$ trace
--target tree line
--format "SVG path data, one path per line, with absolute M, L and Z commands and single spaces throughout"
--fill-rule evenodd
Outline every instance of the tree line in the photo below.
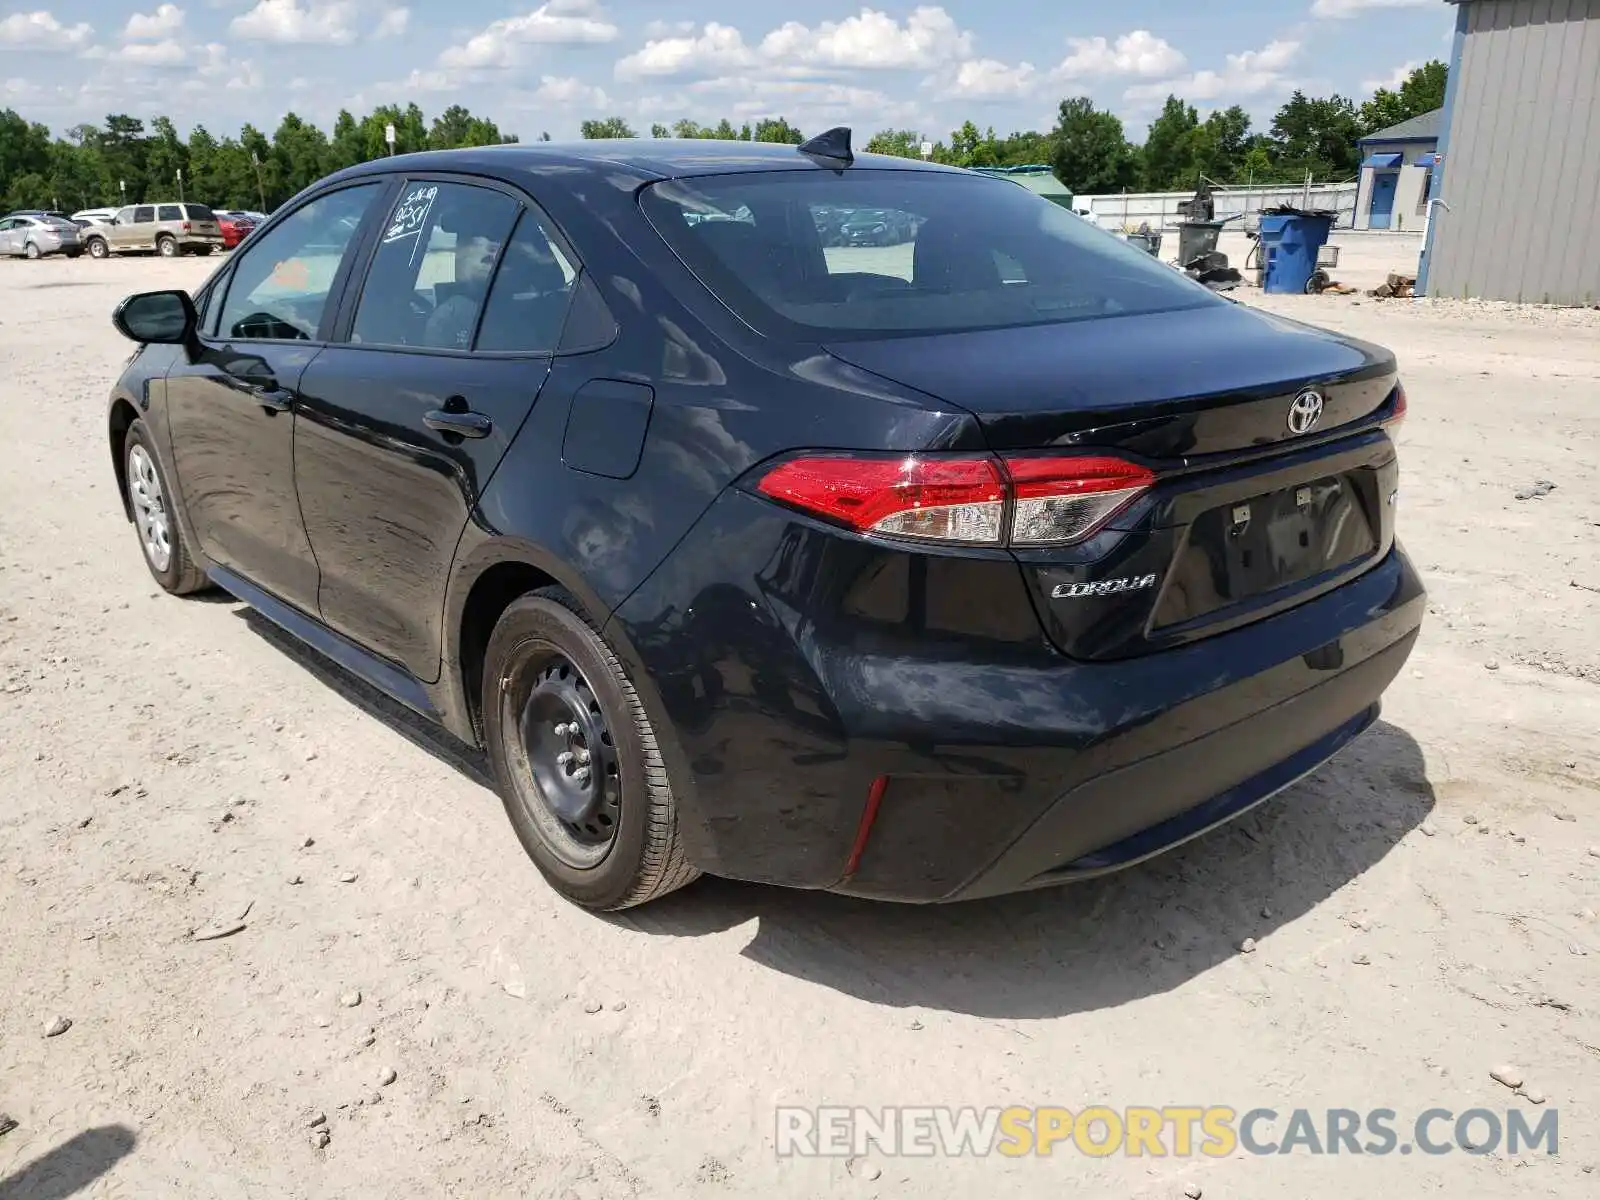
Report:
M 170 118 L 109 115 L 103 125 L 79 124 L 61 136 L 9 109 L 0 110 L 0 211 L 18 208 L 76 209 L 186 198 L 225 208 L 271 208 L 334 170 L 390 153 L 385 129 L 395 127 L 394 153 L 517 142 L 517 138 L 458 104 L 431 120 L 414 104 L 381 106 L 361 119 L 341 109 L 330 134 L 289 112 L 270 136 L 248 123 L 236 135 L 218 137 L 199 124 L 182 138 Z M 1417 69 L 1396 89 L 1380 88 L 1361 105 L 1339 95 L 1314 99 L 1296 90 L 1265 131 L 1253 131 L 1250 117 L 1240 105 L 1212 112 L 1202 122 L 1194 105 L 1170 95 L 1141 145 L 1128 141 L 1122 121 L 1084 96 L 1061 100 L 1054 128 L 1000 136 L 969 121 L 937 141 L 912 130 L 887 129 L 871 135 L 865 150 L 919 158 L 923 141 L 932 141 L 932 160 L 966 168 L 1047 164 L 1074 193 L 1192 190 L 1203 176 L 1218 183 L 1265 183 L 1349 179 L 1358 170 L 1357 138 L 1442 106 L 1447 68 L 1437 60 Z M 752 123 L 703 125 L 691 120 L 652 125 L 649 136 L 800 143 L 803 132 L 781 116 Z M 583 138 L 638 137 L 623 117 L 583 120 Z

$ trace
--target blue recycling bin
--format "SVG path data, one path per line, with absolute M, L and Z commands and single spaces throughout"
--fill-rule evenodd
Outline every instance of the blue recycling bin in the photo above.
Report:
M 1259 229 L 1263 274 L 1263 291 L 1270 293 L 1303 294 L 1317 268 L 1320 248 L 1328 241 L 1336 216 L 1332 212 L 1261 215 Z

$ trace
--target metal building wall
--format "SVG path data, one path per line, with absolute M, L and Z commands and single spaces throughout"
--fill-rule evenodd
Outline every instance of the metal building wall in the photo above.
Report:
M 1429 295 L 1588 305 L 1600 304 L 1600 0 L 1463 0 L 1464 33 L 1448 119 L 1443 172 L 1434 193 L 1451 207 L 1434 211 L 1426 290 Z

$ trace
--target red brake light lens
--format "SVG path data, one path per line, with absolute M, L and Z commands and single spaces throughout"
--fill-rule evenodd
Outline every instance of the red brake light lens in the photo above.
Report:
M 1079 542 L 1095 533 L 1151 486 L 1156 478 L 1150 469 L 1109 456 L 1028 456 L 1004 458 L 935 458 L 912 455 L 901 458 L 804 457 L 781 463 L 762 478 L 757 487 L 766 496 L 862 532 L 921 540 L 981 545 L 1049 546 Z M 1007 506 L 1012 514 L 1006 529 Z
M 1392 413 L 1383 423 L 1392 435 L 1403 421 L 1407 413 L 1408 402 L 1406 392 L 1402 383 L 1397 382 L 1394 391 L 1394 407 Z
M 1002 481 L 993 460 L 921 458 L 914 455 L 896 459 L 867 459 L 840 457 L 801 458 L 784 462 L 760 479 L 759 490 L 768 496 L 838 522 L 856 531 L 930 540 L 999 544 L 1005 498 Z

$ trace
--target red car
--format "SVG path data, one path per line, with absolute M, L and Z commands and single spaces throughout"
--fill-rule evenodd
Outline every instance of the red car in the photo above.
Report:
M 218 219 L 224 242 L 224 249 L 231 250 L 238 246 L 255 227 L 255 223 L 249 218 L 242 215 L 226 215 L 218 213 Z

